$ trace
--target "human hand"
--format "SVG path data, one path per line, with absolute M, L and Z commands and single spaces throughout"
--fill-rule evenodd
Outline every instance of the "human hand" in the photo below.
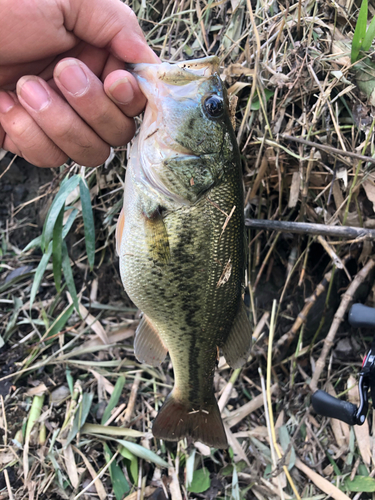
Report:
M 109 154 L 110 146 L 125 145 L 134 135 L 135 127 L 133 117 L 141 112 L 145 104 L 145 99 L 132 75 L 124 70 L 124 62 L 158 62 L 158 58 L 147 45 L 134 13 L 130 8 L 118 0 L 17 0 L 1 0 L 0 10 L 0 147 L 19 155 L 35 165 L 46 167 L 60 166 L 69 158 L 85 166 L 96 166 L 104 162 Z

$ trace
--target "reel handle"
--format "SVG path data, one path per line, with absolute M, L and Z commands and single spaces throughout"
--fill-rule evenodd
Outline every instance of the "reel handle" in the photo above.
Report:
M 348 320 L 351 326 L 361 328 L 361 327 L 368 328 L 375 328 L 375 308 L 369 307 L 359 303 L 352 305 L 348 316 Z
M 320 415 L 337 419 L 342 421 L 350 425 L 361 425 L 365 422 L 365 417 L 358 419 L 357 414 L 358 408 L 353 404 L 334 397 L 322 390 L 317 390 L 312 396 L 312 404 L 315 411 Z

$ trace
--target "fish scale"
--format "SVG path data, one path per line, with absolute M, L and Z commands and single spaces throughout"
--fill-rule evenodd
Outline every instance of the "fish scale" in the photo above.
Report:
M 227 447 L 227 442 L 213 390 L 213 380 L 217 357 L 217 347 L 221 347 L 233 366 L 244 363 L 250 347 L 251 331 L 241 297 L 244 261 L 243 190 L 239 154 L 229 117 L 225 93 L 217 75 L 195 75 L 188 67 L 176 75 L 181 82 L 185 71 L 190 82 L 175 89 L 175 83 L 168 88 L 168 71 L 173 74 L 174 66 L 163 63 L 162 73 L 155 65 L 135 65 L 133 70 L 148 101 L 142 128 L 133 145 L 127 170 L 123 213 L 120 219 L 117 235 L 121 277 L 128 295 L 145 315 L 136 333 L 135 352 L 140 361 L 159 365 L 168 349 L 173 364 L 175 385 L 154 422 L 153 432 L 156 437 L 175 440 L 188 436 L 216 447 Z M 202 107 L 214 92 L 224 102 L 225 110 L 220 122 L 207 117 Z M 155 101 L 177 106 L 171 110 L 163 104 L 159 122 L 153 105 Z M 147 86 L 153 77 L 161 89 L 157 92 Z M 155 119 L 157 132 L 149 134 L 150 126 L 155 127 Z M 163 92 L 169 92 L 164 101 L 159 101 Z M 196 95 L 192 94 L 192 83 L 197 87 Z M 172 128 L 177 116 L 178 127 Z M 210 144 L 206 138 L 211 134 Z

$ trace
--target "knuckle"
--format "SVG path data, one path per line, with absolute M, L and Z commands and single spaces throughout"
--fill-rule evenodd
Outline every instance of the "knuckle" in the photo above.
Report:
M 70 157 L 79 164 L 89 167 L 96 167 L 101 164 L 105 162 L 108 157 L 110 153 L 109 145 L 103 143 L 100 145 L 96 144 L 96 145 L 93 144 L 89 146 L 81 144 L 75 147 L 75 151 L 70 154 Z
M 94 156 L 90 155 L 92 156 L 87 160 L 86 165 L 90 167 L 95 167 L 104 163 L 107 159 L 110 153 L 110 149 L 109 146 L 104 147 L 106 148 L 102 148 L 100 152 L 97 152 Z
M 21 141 L 28 141 L 32 138 L 36 125 L 34 121 L 28 116 L 21 117 L 14 117 L 4 125 L 4 128 L 7 132 L 14 140 Z
M 135 13 L 128 5 L 124 4 L 125 8 L 126 6 L 128 21 L 132 22 L 138 25 L 138 21 L 137 17 Z
M 131 140 L 134 135 L 135 131 L 135 127 L 134 123 L 131 124 L 127 126 L 127 127 L 117 131 L 117 134 L 113 134 L 113 139 L 111 142 L 112 145 L 118 147 L 126 144 Z

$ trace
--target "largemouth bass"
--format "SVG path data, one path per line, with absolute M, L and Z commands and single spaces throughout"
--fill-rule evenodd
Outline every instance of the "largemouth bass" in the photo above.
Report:
M 140 131 L 133 144 L 126 172 L 124 204 L 117 226 L 117 250 L 120 257 L 120 273 L 126 292 L 144 314 L 135 335 L 135 355 L 139 361 L 158 366 L 169 352 L 174 368 L 175 385 L 155 419 L 152 430 L 155 437 L 168 440 L 178 440 L 187 436 L 218 448 L 228 447 L 225 431 L 213 390 L 214 373 L 220 347 L 230 367 L 237 368 L 246 362 L 251 344 L 251 329 L 241 297 L 244 261 L 243 187 L 239 153 L 230 118 L 228 100 L 219 75 L 217 57 L 175 64 L 135 64 L 131 69 L 148 101 Z

